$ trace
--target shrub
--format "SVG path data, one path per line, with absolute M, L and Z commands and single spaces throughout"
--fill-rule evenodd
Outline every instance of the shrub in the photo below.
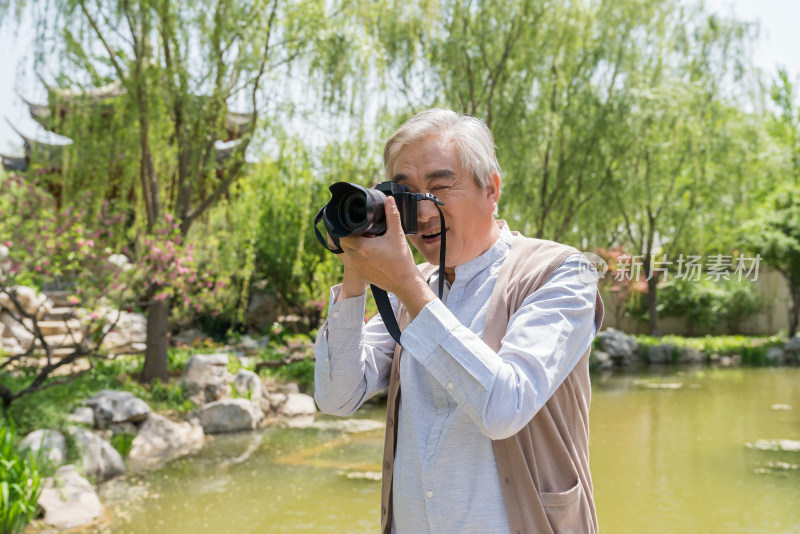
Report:
M 0 421 L 0 462 L 2 466 L 3 477 L 0 481 L 0 533 L 7 534 L 19 532 L 34 518 L 38 510 L 37 504 L 41 489 L 42 478 L 39 461 L 29 450 L 27 457 L 19 453 L 15 447 L 15 428 L 12 421 L 8 426 Z
M 729 332 L 736 332 L 739 324 L 744 318 L 759 311 L 764 303 L 755 290 L 753 283 L 747 280 L 742 281 L 721 279 L 717 281 L 709 280 L 689 280 L 676 278 L 663 283 L 659 288 L 658 310 L 660 315 L 666 317 L 672 316 L 685 318 L 690 334 L 696 327 L 712 330 L 723 327 Z

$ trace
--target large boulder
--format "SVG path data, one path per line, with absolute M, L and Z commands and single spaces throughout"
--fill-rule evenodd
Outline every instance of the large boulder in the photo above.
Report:
M 98 428 L 106 428 L 113 424 L 129 423 L 136 423 L 144 421 L 150 413 L 150 409 L 148 405 L 130 392 L 118 390 L 102 390 L 86 401 L 86 404 L 94 410 L 95 422 Z
M 248 307 L 246 319 L 246 325 L 249 331 L 256 332 L 268 332 L 273 324 L 278 320 L 279 313 L 277 300 L 275 296 L 265 291 L 257 289 L 251 292 Z
M 20 443 L 18 448 L 21 453 L 26 454 L 29 450 L 35 457 L 40 457 L 49 463 L 54 467 L 60 466 L 64 461 L 66 457 L 66 441 L 64 435 L 55 430 L 47 429 L 38 429 L 28 434 Z
M 99 480 L 105 480 L 124 473 L 126 469 L 124 461 L 121 456 L 111 444 L 90 431 L 79 427 L 69 426 L 67 431 L 74 439 L 81 456 L 83 470 L 86 476 L 95 476 Z
M 631 363 L 637 359 L 638 345 L 633 337 L 627 335 L 620 331 L 613 328 L 607 328 L 597 334 L 598 349 L 608 354 L 612 361 L 616 364 L 620 364 Z
M 288 393 L 286 396 L 286 401 L 282 403 L 278 411 L 279 414 L 287 417 L 293 417 L 315 415 L 317 411 L 316 405 L 314 399 L 308 395 L 300 393 Z
M 262 411 L 269 411 L 269 393 L 266 387 L 257 374 L 251 371 L 240 369 L 234 378 L 233 385 L 238 396 L 246 398 L 258 406 L 262 407 Z
M 134 439 L 128 459 L 132 467 L 139 469 L 150 469 L 157 468 L 174 459 L 200 450 L 204 443 L 204 434 L 203 429 L 196 420 L 194 424 L 189 422 L 176 423 L 163 416 L 153 413 L 147 419 L 141 427 L 138 434 Z
M 34 342 L 35 338 L 33 331 L 33 325 L 29 319 L 23 319 L 24 323 L 18 322 L 8 311 L 0 311 L 0 324 L 4 325 L 2 336 L 7 339 L 14 339 L 24 351 L 29 349 Z
M 231 392 L 230 383 L 234 377 L 226 370 L 229 360 L 228 354 L 222 353 L 215 354 L 197 354 L 192 356 L 186 366 L 181 380 L 185 395 L 195 403 L 201 405 L 230 396 Z
M 38 503 L 45 512 L 43 522 L 58 529 L 70 529 L 91 524 L 100 519 L 105 511 L 92 485 L 78 473 L 74 465 L 67 465 L 59 468 L 53 477 L 45 479 Z
M 99 312 L 109 324 L 116 321 L 115 325 L 103 340 L 102 347 L 116 354 L 139 352 L 143 351 L 146 347 L 146 340 L 147 318 L 142 314 L 125 312 L 106 308 L 102 308 Z
M 205 433 L 212 434 L 255 429 L 258 423 L 263 417 L 263 412 L 259 406 L 246 399 L 240 398 L 226 399 L 209 403 L 203 406 L 200 411 L 200 421 Z
M 659 345 L 654 345 L 649 347 L 647 351 L 647 359 L 650 364 L 668 364 L 672 363 L 672 355 L 675 350 L 674 346 L 670 344 L 661 344 Z

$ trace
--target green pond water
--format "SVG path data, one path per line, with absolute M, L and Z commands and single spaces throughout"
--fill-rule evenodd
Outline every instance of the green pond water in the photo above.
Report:
M 704 368 L 697 370 L 647 370 L 641 373 L 594 375 L 591 420 L 591 462 L 600 527 L 604 533 L 800 533 L 800 451 L 790 450 L 800 442 L 800 368 L 740 369 Z M 107 521 L 98 532 L 169 534 L 307 532 L 378 533 L 380 483 L 367 477 L 380 471 L 383 429 L 348 434 L 329 423 L 337 418 L 318 417 L 328 427 L 295 429 L 277 425 L 254 433 L 217 436 L 196 455 L 173 462 L 158 471 L 124 477 L 101 486 L 99 493 L 109 512 Z M 358 411 L 357 418 L 382 421 L 384 407 L 375 404 Z

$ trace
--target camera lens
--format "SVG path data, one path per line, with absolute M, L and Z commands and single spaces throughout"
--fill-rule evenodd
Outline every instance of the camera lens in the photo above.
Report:
M 366 197 L 358 191 L 354 191 L 344 199 L 341 204 L 341 218 L 345 224 L 351 231 L 361 226 L 366 220 L 367 209 L 366 208 Z

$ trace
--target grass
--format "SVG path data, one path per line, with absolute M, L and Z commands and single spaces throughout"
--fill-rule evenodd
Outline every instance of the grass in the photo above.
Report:
M 30 520 L 34 518 L 38 510 L 38 499 L 42 489 L 42 461 L 30 452 L 25 455 L 19 453 L 16 448 L 16 429 L 13 422 L 6 423 L 0 420 L 0 460 L 3 475 L 0 481 L 0 533 L 7 534 L 21 532 Z

